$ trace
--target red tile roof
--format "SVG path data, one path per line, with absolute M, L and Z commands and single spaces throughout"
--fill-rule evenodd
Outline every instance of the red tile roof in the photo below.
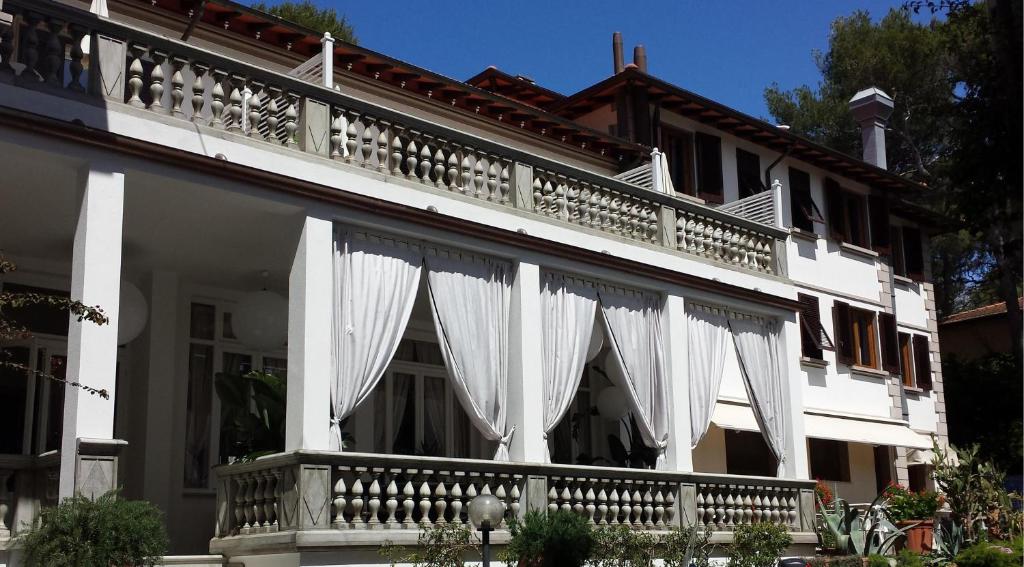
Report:
M 969 310 L 962 311 L 951 315 L 943 319 L 940 324 L 954 323 L 986 317 L 998 315 L 1006 313 L 1006 306 L 1005 302 L 998 302 L 989 305 Z M 1020 305 L 1024 309 L 1024 297 L 1018 299 Z

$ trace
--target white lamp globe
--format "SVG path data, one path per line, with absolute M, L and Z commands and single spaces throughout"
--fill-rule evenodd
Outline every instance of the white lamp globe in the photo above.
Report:
M 596 320 L 592 333 L 586 356 L 586 361 L 589 362 L 595 359 L 600 352 L 604 344 L 604 334 Z
M 118 345 L 125 345 L 131 342 L 139 336 L 145 327 L 148 319 L 148 305 L 140 289 L 130 282 L 122 280 L 120 284 L 117 342 Z
M 279 294 L 266 290 L 247 293 L 239 302 L 232 315 L 232 327 L 235 335 L 240 341 L 254 350 L 265 351 L 283 347 L 287 339 L 288 304 L 286 299 Z
M 489 494 L 482 494 L 475 497 L 469 502 L 468 509 L 468 513 L 471 524 L 478 529 L 490 530 L 498 528 L 500 525 L 505 513 L 505 506 L 496 496 Z
M 628 405 L 624 393 L 618 388 L 614 386 L 610 386 L 603 389 L 598 395 L 596 406 L 600 414 L 604 419 L 611 420 L 617 420 L 623 418 L 628 412 Z

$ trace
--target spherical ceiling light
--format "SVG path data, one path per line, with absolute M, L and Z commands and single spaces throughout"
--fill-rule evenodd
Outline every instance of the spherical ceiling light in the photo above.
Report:
M 244 344 L 255 350 L 264 351 L 276 349 L 284 346 L 287 339 L 288 300 L 275 292 L 264 290 L 247 293 L 238 303 L 232 314 L 232 326 L 235 336 Z
M 614 386 L 610 386 L 603 389 L 598 395 L 596 406 L 600 414 L 604 419 L 611 420 L 617 420 L 623 418 L 628 412 L 629 408 L 624 393 L 618 388 Z
M 130 282 L 122 279 L 120 286 L 118 316 L 117 345 L 125 345 L 131 342 L 139 336 L 145 327 L 148 319 L 148 306 L 145 298 L 139 288 Z

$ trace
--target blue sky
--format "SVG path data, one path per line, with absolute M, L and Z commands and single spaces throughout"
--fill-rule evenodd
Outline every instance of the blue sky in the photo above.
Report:
M 597 0 L 583 1 L 533 0 L 476 2 L 439 0 L 424 2 L 314 0 L 318 5 L 333 6 L 353 24 L 361 45 L 450 77 L 465 80 L 491 64 L 509 73 L 527 75 L 541 85 L 563 93 L 572 93 L 612 74 L 611 35 L 614 30 L 623 32 L 627 64 L 632 59 L 632 47 L 639 42 L 646 46 L 651 74 L 755 116 L 768 117 L 761 93 L 773 80 L 788 89 L 801 84 L 816 84 L 819 76 L 812 57 L 812 49 L 826 49 L 829 24 L 835 17 L 866 8 L 876 20 L 903 0 L 778 0 L 681 0 L 656 2 L 641 0 Z

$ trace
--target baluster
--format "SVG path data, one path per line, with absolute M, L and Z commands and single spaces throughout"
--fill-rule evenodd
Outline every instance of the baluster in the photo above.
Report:
M 542 201 L 543 203 L 541 209 L 543 214 L 550 216 L 554 214 L 555 210 L 554 206 L 555 198 L 554 194 L 555 192 L 550 176 L 544 180 L 542 191 L 543 195 Z
M 627 202 L 623 206 L 624 214 L 628 220 L 627 230 L 627 236 L 636 239 L 642 239 L 642 233 L 646 233 L 646 226 L 641 227 L 640 210 L 640 204 L 637 202 L 633 202 L 631 208 Z
M 762 509 L 763 503 L 761 497 L 760 492 L 755 492 L 755 496 L 752 505 L 752 514 L 753 522 L 756 523 L 761 521 L 763 513 Z
M 68 25 L 68 31 L 71 36 L 69 71 L 69 80 L 68 89 L 81 93 L 86 91 L 81 79 L 84 69 L 83 61 L 84 57 L 84 52 L 82 48 L 83 39 L 88 32 L 87 28 L 73 23 Z M 6 45 L 7 41 L 5 38 L 4 42 Z
M 430 498 L 431 493 L 427 479 L 425 477 L 420 487 L 419 494 L 420 499 L 419 501 L 420 519 L 419 524 L 422 530 L 430 525 L 429 513 L 431 506 Z
M 401 175 L 401 167 L 403 160 L 403 144 L 401 140 L 401 135 L 405 128 L 398 125 L 392 125 L 393 132 L 391 138 L 391 160 L 389 166 L 390 173 L 396 176 Z
M 346 152 L 344 156 L 346 162 L 350 163 L 356 154 L 358 147 L 357 137 L 358 133 L 356 123 L 359 117 L 359 113 L 352 111 L 346 112 L 346 119 L 347 123 L 345 131 L 346 142 L 345 143 Z
M 433 179 L 435 187 L 440 189 L 445 186 L 445 182 L 444 177 L 446 169 L 445 166 L 445 157 L 444 150 L 447 146 L 447 142 L 442 139 L 435 139 L 436 146 L 433 158 Z
M 627 525 L 632 526 L 636 518 L 633 517 L 633 508 L 631 504 L 632 500 L 631 494 L 629 489 L 623 489 L 620 502 L 620 509 L 623 515 L 622 523 Z
M 620 227 L 619 231 L 623 236 L 632 237 L 631 221 L 629 201 L 627 197 L 621 197 L 619 216 Z
M 563 485 L 563 488 L 560 494 L 560 509 L 566 511 L 572 511 L 571 500 L 571 493 L 569 489 L 569 483 L 567 478 Z
M 543 192 L 541 179 L 535 175 L 532 182 L 533 198 L 534 211 L 541 214 L 544 214 L 543 205 Z
M 602 192 L 599 203 L 599 215 L 598 213 L 599 223 L 598 228 L 603 231 L 609 230 L 610 222 L 609 208 L 611 200 L 607 194 Z
M 260 96 L 260 92 L 263 84 L 250 80 L 244 88 L 243 94 L 248 94 L 248 98 L 244 100 L 247 107 L 246 119 L 249 124 L 245 133 L 248 137 L 256 139 L 262 139 L 259 128 L 262 116 L 260 111 L 261 107 Z
M 773 489 L 774 493 L 772 497 L 770 502 L 771 510 L 771 519 L 772 523 L 779 523 L 780 517 L 779 505 L 779 501 L 777 495 L 777 488 Z
M 46 25 L 49 32 L 45 46 L 44 66 L 45 70 L 45 82 L 50 85 L 59 88 L 63 87 L 62 80 L 64 56 L 64 48 L 63 39 L 60 33 L 64 25 L 63 21 L 53 17 L 46 17 Z
M 657 242 L 660 237 L 660 221 L 658 217 L 658 208 L 652 207 L 647 208 L 648 218 L 648 235 L 647 240 L 651 242 Z
M 374 151 L 373 144 L 374 138 L 372 130 L 372 126 L 376 120 L 372 117 L 364 114 L 361 121 L 363 128 L 361 138 L 360 151 L 362 160 L 360 164 L 363 167 L 368 167 L 370 164 L 370 159 Z
M 596 499 L 592 484 L 588 485 L 588 489 L 585 495 L 586 507 L 585 505 L 586 517 L 588 520 L 588 524 L 592 525 L 596 525 L 595 515 L 597 508 L 595 503 Z
M 727 487 L 723 485 L 718 485 L 717 488 L 714 502 L 715 506 L 715 518 L 717 526 L 720 530 L 724 530 L 726 526 L 725 500 L 722 495 L 723 490 Z
M 343 108 L 336 106 L 331 106 L 330 141 L 330 157 L 333 159 L 339 159 L 343 157 L 344 151 L 344 140 L 342 120 L 343 118 Z
M 447 169 L 448 191 L 456 191 L 458 188 L 458 173 L 459 161 L 457 155 L 457 146 L 451 145 L 448 148 Z
M 280 89 L 273 87 L 268 87 L 267 90 L 266 122 L 267 130 L 266 140 L 270 142 L 279 142 L 278 130 L 280 109 L 278 100 L 280 96 Z
M 604 487 L 602 486 L 597 496 L 598 505 L 597 506 L 597 515 L 596 524 L 600 526 L 607 525 L 608 501 L 608 496 Z
M 589 185 L 585 182 L 581 182 L 577 198 L 576 219 L 578 223 L 585 226 L 589 224 L 590 220 L 590 214 L 589 216 L 590 206 L 589 202 L 591 194 L 589 189 Z
M 797 501 L 795 496 L 792 492 L 788 500 L 788 504 L 789 526 L 797 526 L 797 521 L 799 515 L 797 509 Z
M 622 202 L 618 195 L 612 197 L 609 206 L 609 223 L 611 232 L 618 234 L 622 234 L 621 212 L 622 208 Z
M 593 188 L 588 206 L 588 211 L 589 217 L 588 225 L 592 228 L 600 229 L 603 222 L 600 217 L 601 213 L 601 197 L 598 192 L 597 188 Z
M 430 182 L 431 163 L 432 153 L 430 149 L 430 142 L 432 138 L 426 135 L 422 135 L 421 140 L 419 156 L 418 171 L 417 175 L 420 181 L 425 184 Z
M 403 488 L 403 498 L 402 505 L 404 514 L 402 519 L 401 526 L 403 529 L 407 529 L 414 523 L 413 516 L 415 505 L 414 496 L 415 498 L 415 490 L 411 479 L 412 471 L 407 471 L 410 476 Z
M 460 165 L 461 186 L 463 194 L 467 196 L 470 196 L 472 192 L 472 187 L 471 183 L 472 177 L 469 154 L 473 153 L 473 149 L 469 147 L 462 147 L 462 159 Z
M 229 120 L 226 127 L 226 130 L 240 132 L 242 127 L 242 99 L 241 88 L 245 83 L 244 77 L 232 74 L 226 78 L 226 82 L 228 89 L 228 101 L 227 112 Z
M 573 500 L 572 508 L 573 512 L 582 517 L 586 506 L 583 503 L 584 495 L 581 488 L 581 484 L 584 482 L 583 479 L 578 479 L 574 490 L 572 494 L 572 502 Z
M 238 475 L 234 480 L 237 485 L 234 501 L 235 530 L 231 530 L 235 533 L 238 533 L 245 528 L 245 486 L 244 477 Z
M 640 529 L 644 527 L 644 516 L 643 497 L 641 493 L 641 488 L 637 487 L 633 493 L 633 505 L 634 527 Z
M 705 257 L 711 257 L 715 255 L 715 245 L 714 232 L 715 224 L 712 219 L 705 219 L 704 231 L 705 251 Z
M 500 201 L 500 196 L 498 193 L 498 175 L 497 156 L 492 155 L 488 157 L 489 164 L 487 170 L 487 179 L 486 183 L 487 189 L 487 199 L 490 201 Z
M 510 496 L 510 504 L 511 516 L 515 518 L 519 517 L 521 493 L 519 488 L 518 479 L 515 479 L 513 483 L 509 496 Z
M 653 504 L 654 500 L 650 487 L 648 487 L 643 496 L 644 525 L 646 529 L 651 529 L 655 527 L 654 511 L 655 509 Z
M 508 508 L 507 499 L 507 493 L 505 489 L 505 484 L 504 480 L 499 479 L 495 493 L 495 495 L 503 505 L 504 513 L 502 514 L 502 518 L 499 524 L 499 528 L 503 528 L 506 527 L 506 520 Z
M 413 179 L 416 175 L 418 160 L 418 148 L 416 143 L 416 139 L 419 135 L 419 132 L 412 130 L 408 130 L 408 142 L 405 151 L 405 175 L 406 179 Z
M 386 499 L 385 504 L 386 517 L 385 522 L 387 528 L 393 528 L 397 525 L 396 512 L 398 505 L 397 496 L 398 490 L 393 474 L 386 487 L 385 492 Z
M 735 502 L 731 490 L 727 495 L 725 501 L 725 524 L 727 528 L 731 530 L 735 527 L 735 523 L 734 519 L 735 513 Z
M 171 100 L 171 107 L 168 113 L 175 116 L 183 116 L 183 112 L 181 108 L 184 98 L 184 79 L 182 71 L 188 60 L 178 57 L 171 57 L 169 60 L 171 65 L 172 71 L 170 82 L 171 86 L 170 98 Z
M 245 481 L 244 509 L 246 521 L 244 529 L 244 533 L 252 533 L 257 527 L 257 522 L 254 505 L 255 501 L 254 488 L 255 490 L 255 482 L 250 476 L 246 475 Z
M 775 273 L 773 251 L 773 241 L 769 240 L 766 240 L 763 248 L 764 252 L 764 256 L 763 260 L 764 264 L 764 270 L 769 273 Z
M 503 204 L 509 204 L 509 195 L 510 187 L 509 183 L 510 179 L 510 171 L 509 173 L 510 166 L 508 160 L 502 160 L 501 163 L 499 177 L 499 191 L 500 195 L 499 202 Z
M 447 473 L 442 473 L 438 477 L 438 481 L 434 491 L 434 507 L 436 518 L 435 523 L 439 525 L 445 524 L 446 520 L 445 516 L 447 508 L 447 501 L 446 503 L 447 491 L 445 485 L 443 475 Z
M 376 529 L 380 527 L 380 521 L 378 515 L 380 508 L 380 501 L 381 489 L 378 476 L 378 472 L 374 470 L 371 474 L 372 480 L 368 490 L 369 498 L 367 509 L 368 509 L 368 527 L 371 529 Z
M 554 207 L 551 215 L 566 221 L 567 218 L 567 209 L 566 188 L 567 182 L 566 178 L 562 176 L 558 176 L 555 181 L 554 186 Z
M 714 244 L 714 252 L 713 256 L 715 260 L 722 260 L 725 256 L 723 248 L 723 244 L 722 240 L 723 236 L 723 231 L 719 222 L 715 220 L 714 225 L 714 229 L 712 233 L 712 240 Z
M 40 82 L 44 79 L 37 69 L 40 57 L 38 24 L 42 21 L 42 15 L 38 13 L 30 11 L 26 11 L 25 16 L 26 25 L 21 35 L 22 46 L 19 50 L 19 60 L 25 66 L 20 77 L 26 77 L 31 80 L 35 80 Z
M 145 53 L 145 47 L 138 44 L 131 44 L 128 50 L 129 52 L 130 62 L 127 73 L 127 84 L 129 97 L 127 103 L 134 107 L 141 108 L 145 108 L 145 104 L 141 98 L 141 93 L 144 82 L 143 77 L 144 69 L 142 61 L 143 54 Z
M 151 50 L 150 54 L 153 61 L 153 67 L 150 76 L 150 86 L 149 88 L 151 100 L 149 110 L 157 112 L 163 112 L 164 108 L 162 104 L 162 99 L 164 91 L 164 82 L 165 78 L 163 68 L 163 64 L 167 57 L 167 53 L 156 50 Z
M 462 513 L 463 503 L 462 499 L 463 493 L 457 476 L 450 491 L 451 501 L 450 506 L 452 514 L 452 522 L 458 524 L 462 524 L 463 522 L 461 514 Z
M 366 527 L 363 520 L 362 513 L 364 502 L 363 494 L 364 490 L 360 471 L 356 471 L 355 475 L 355 479 L 352 486 L 352 497 L 351 501 L 352 515 L 351 523 L 353 528 L 358 529 L 363 529 Z
M 619 494 L 613 484 L 612 492 L 608 496 L 608 524 L 615 525 L 619 525 L 619 513 L 620 509 L 619 504 Z
M 763 242 L 760 238 L 757 237 L 755 247 L 756 261 L 756 265 L 759 271 L 765 271 L 766 263 L 766 259 L 765 248 Z
M 377 146 L 376 154 L 377 160 L 377 171 L 382 172 L 386 170 L 387 166 L 386 162 L 389 154 L 389 142 L 388 129 L 389 123 L 382 120 L 378 122 L 378 135 L 376 140 Z
M 675 505 L 675 486 L 669 485 L 666 497 L 665 498 L 665 524 L 668 526 L 675 526 L 675 521 L 676 508 Z
M 281 487 L 282 471 L 278 469 L 274 469 L 271 473 L 273 485 L 272 495 L 273 499 L 272 510 L 273 521 L 271 527 L 273 532 L 279 531 L 280 525 L 280 515 Z
M 750 496 L 749 487 L 744 491 L 742 504 L 743 524 L 750 524 L 752 520 L 752 502 Z
M 549 513 L 552 514 L 556 512 L 559 508 L 557 501 L 558 499 L 558 493 L 555 487 L 552 485 L 548 492 L 548 504 L 547 508 Z
M 224 101 L 224 94 L 223 83 L 227 75 L 225 71 L 218 69 L 212 71 L 214 81 L 211 93 L 212 101 L 210 105 L 212 113 L 212 117 L 208 125 L 214 127 L 219 127 L 223 126 L 223 122 L 222 117 L 225 106 Z
M 293 148 L 297 146 L 296 133 L 298 126 L 298 95 L 291 91 L 286 91 L 285 96 L 287 106 L 285 112 L 285 123 L 284 125 L 286 137 L 283 143 L 286 147 Z

